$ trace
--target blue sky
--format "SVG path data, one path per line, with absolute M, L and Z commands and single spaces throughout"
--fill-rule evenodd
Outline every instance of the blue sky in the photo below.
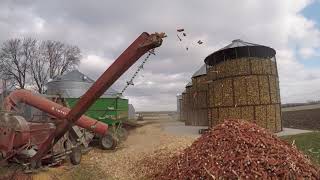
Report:
M 315 1 L 309 5 L 307 7 L 306 6 L 302 12 L 303 16 L 315 22 L 316 23 L 316 27 L 320 28 L 320 1 Z M 317 52 L 318 56 L 306 59 L 302 59 L 304 58 L 298 56 L 301 62 L 308 68 L 315 68 L 320 67 L 320 49 L 317 50 Z
M 302 12 L 302 13 L 306 18 L 314 20 L 317 24 L 318 27 L 320 27 L 320 1 L 314 1 L 314 2 L 307 6 Z

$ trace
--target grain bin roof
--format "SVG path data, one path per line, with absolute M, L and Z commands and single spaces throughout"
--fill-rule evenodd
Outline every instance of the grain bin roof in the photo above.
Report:
M 66 81 L 81 82 L 85 82 L 92 83 L 95 81 L 93 80 L 87 76 L 77 70 L 72 70 L 74 71 L 71 71 L 63 75 L 58 76 L 53 80 L 51 81 Z
M 197 70 L 192 76 L 192 78 L 197 77 L 202 75 L 206 75 L 207 73 L 206 69 L 206 65 L 205 64 L 201 66 L 200 69 Z
M 237 39 L 232 41 L 232 43 L 221 49 L 211 54 L 205 58 L 204 62 L 209 65 L 214 65 L 226 60 L 229 60 L 244 57 L 252 57 L 267 58 L 271 58 L 275 56 L 276 52 L 275 50 L 269 47 L 252 43 L 246 42 L 239 39 Z
M 92 85 L 95 81 L 86 75 L 77 70 L 73 70 L 63 75 L 58 76 L 54 79 L 50 81 L 46 84 L 48 91 L 46 92 L 52 95 L 53 94 L 59 94 L 63 96 L 64 97 L 77 98 L 83 95 Z M 114 97 L 118 96 L 119 92 L 118 92 L 114 89 L 111 87 L 100 97 Z
M 185 86 L 188 87 L 192 86 L 192 82 L 190 82 Z

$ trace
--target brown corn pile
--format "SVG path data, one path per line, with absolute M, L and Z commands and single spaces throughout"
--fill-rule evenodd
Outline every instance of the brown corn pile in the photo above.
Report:
M 281 140 L 272 134 L 254 124 L 241 120 L 225 120 L 225 122 L 217 126 L 201 136 L 191 146 L 187 148 L 180 154 L 170 159 L 168 165 L 158 173 L 154 174 L 154 179 L 244 179 L 319 179 L 320 173 L 318 168 L 311 164 L 310 160 L 304 156 L 301 152 L 291 145 Z

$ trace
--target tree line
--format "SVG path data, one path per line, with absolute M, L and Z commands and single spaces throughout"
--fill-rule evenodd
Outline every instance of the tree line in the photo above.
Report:
M 10 86 L 14 86 L 23 89 L 28 85 L 32 86 L 40 93 L 44 93 L 45 84 L 47 83 L 49 79 L 53 79 L 58 76 L 63 74 L 75 68 L 79 65 L 81 57 L 81 50 L 76 46 L 67 44 L 57 41 L 47 40 L 41 41 L 31 38 L 14 38 L 6 41 L 1 45 L 0 54 L 0 78 L 6 81 Z

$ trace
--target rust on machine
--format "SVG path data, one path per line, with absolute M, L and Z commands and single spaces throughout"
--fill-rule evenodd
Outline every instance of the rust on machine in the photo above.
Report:
M 18 90 L 16 90 L 11 93 L 10 94 L 5 100 L 4 105 L 4 109 L 9 112 L 14 110 L 15 109 L 17 104 L 22 103 L 24 103 L 36 108 L 53 116 L 59 119 L 65 119 L 65 116 L 69 113 L 70 109 L 59 104 L 49 100 L 45 98 L 34 94 L 30 91 L 22 89 Z M 80 117 L 80 118 L 75 124 L 83 128 L 87 129 L 96 133 L 102 135 L 106 134 L 108 127 L 108 125 L 96 120 L 84 115 Z M 56 119 L 51 119 L 54 120 L 58 120 Z
M 99 78 L 90 88 L 80 99 L 71 111 L 67 114 L 66 118 L 71 122 L 77 121 L 82 114 L 84 114 L 87 109 L 107 90 L 126 70 L 136 62 L 139 58 L 150 50 L 160 46 L 162 43 L 162 39 L 166 37 L 165 33 L 155 33 L 150 35 L 144 32 L 118 57 L 115 61 Z
M 32 164 L 37 164 L 41 159 L 50 149 L 52 142 L 56 143 L 70 128 L 72 124 L 79 120 L 79 119 L 99 97 L 126 71 L 142 56 L 146 53 L 155 48 L 161 46 L 163 40 L 166 36 L 164 32 L 158 33 L 150 34 L 143 32 L 112 64 L 98 79 L 79 100 L 73 108 L 67 113 L 65 117 L 66 121 L 58 125 L 54 133 L 52 133 L 49 137 L 40 147 L 36 155 L 31 158 Z
M 144 32 L 123 52 L 80 99 L 75 106 L 71 109 L 25 90 L 17 90 L 12 92 L 5 100 L 4 106 L 6 111 L 0 120 L 0 158 L 4 158 L 0 163 L 14 157 L 22 151 L 27 150 L 30 157 L 23 159 L 24 164 L 29 164 L 31 168 L 40 167 L 43 159 L 46 157 L 53 158 L 53 156 L 47 156 L 54 148 L 56 143 L 61 143 L 60 139 L 65 137 L 67 132 L 74 128 L 74 124 L 91 131 L 102 136 L 107 136 L 108 125 L 83 115 L 93 103 L 126 71 L 142 56 L 146 53 L 160 46 L 163 40 L 166 36 L 164 32 L 151 34 Z M 36 123 L 28 122 L 21 116 L 16 115 L 18 110 L 17 104 L 24 103 L 36 108 L 50 115 L 52 118 L 53 123 L 49 123 L 45 121 Z M 26 149 L 36 145 L 37 149 Z M 75 157 L 78 164 L 79 158 Z M 74 148 L 70 151 L 78 150 Z M 63 152 L 62 156 L 68 152 Z

